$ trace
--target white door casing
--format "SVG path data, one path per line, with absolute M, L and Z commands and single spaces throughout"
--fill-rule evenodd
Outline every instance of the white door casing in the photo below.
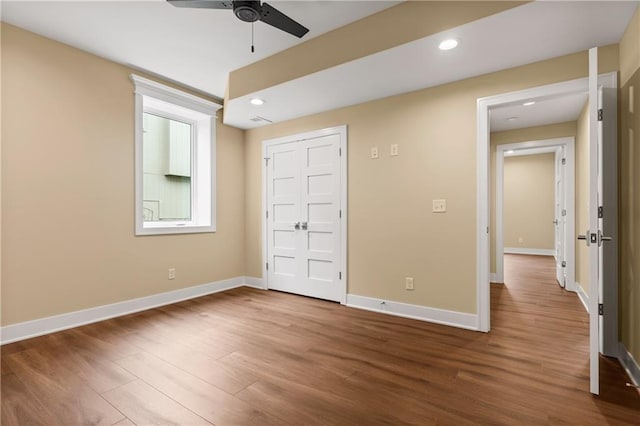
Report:
M 263 201 L 265 212 L 263 224 L 264 233 L 263 256 L 265 260 L 263 273 L 266 288 L 346 303 L 346 125 L 334 128 L 263 141 L 264 162 L 263 169 Z
M 585 234 L 585 239 L 588 243 L 589 261 L 589 331 L 590 339 L 589 343 L 590 363 L 590 391 L 594 394 L 599 394 L 599 329 L 599 315 L 598 311 L 600 300 L 600 250 L 597 238 L 600 231 L 600 225 L 597 211 L 599 204 L 599 194 L 601 190 L 600 169 L 600 152 L 598 114 L 598 48 L 591 48 L 589 52 L 589 105 L 588 109 L 589 125 L 589 142 L 588 146 L 589 158 L 588 168 L 589 172 L 589 186 L 588 217 L 589 229 Z
M 556 254 L 555 258 L 556 262 L 556 277 L 558 282 L 561 287 L 566 288 L 567 276 L 566 275 L 567 266 L 575 269 L 575 265 L 569 265 L 566 259 L 566 247 L 575 242 L 566 240 L 566 224 L 567 220 L 566 197 L 566 179 L 565 172 L 567 159 L 564 146 L 560 146 L 555 153 L 555 198 L 554 203 L 555 207 L 554 216 L 554 226 L 555 248 Z

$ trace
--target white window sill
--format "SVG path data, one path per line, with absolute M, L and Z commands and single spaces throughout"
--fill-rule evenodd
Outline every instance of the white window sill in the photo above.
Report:
M 151 235 L 163 235 L 178 234 L 201 233 L 216 233 L 216 230 L 214 226 L 200 226 L 194 225 L 182 226 L 178 225 L 168 226 L 162 224 L 158 226 L 144 226 L 146 227 L 136 229 L 136 235 L 140 236 Z

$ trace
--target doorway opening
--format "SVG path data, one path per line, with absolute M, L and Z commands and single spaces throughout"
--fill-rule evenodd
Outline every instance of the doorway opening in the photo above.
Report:
M 510 107 L 524 107 L 524 103 L 535 102 L 542 106 L 545 101 L 573 97 L 587 92 L 589 87 L 589 78 L 583 78 L 484 98 L 478 99 L 478 179 L 477 246 L 477 297 L 478 329 L 487 333 L 490 329 L 490 278 L 500 282 L 499 277 L 495 275 L 491 277 L 491 254 L 495 255 L 495 249 L 491 250 L 491 232 L 492 226 L 491 213 L 499 214 L 490 196 L 491 191 L 490 180 L 490 161 L 491 119 L 499 109 Z M 617 81 L 617 73 L 610 73 L 599 76 L 599 82 L 606 87 L 615 86 Z M 541 139 L 532 141 L 534 145 L 524 142 L 515 148 L 525 149 L 535 148 L 535 144 L 545 145 Z M 567 290 L 577 291 L 576 281 L 571 282 L 568 273 L 565 281 Z M 611 322 L 617 315 L 610 314 Z M 560 145 L 559 141 L 555 141 L 550 144 Z M 568 150 L 571 142 L 565 141 Z M 577 235 L 573 227 L 574 241 Z M 567 264 L 571 255 L 567 253 Z M 513 116 L 506 116 L 506 122 Z M 567 236 L 567 246 L 571 245 Z M 571 217 L 567 208 L 567 217 Z M 548 121 L 544 124 L 549 124 L 554 121 Z M 503 154 L 508 150 L 502 149 Z M 498 161 L 497 154 L 494 160 Z M 570 231 L 568 224 L 566 228 Z
M 526 106 L 552 99 L 587 93 L 589 101 L 584 113 L 583 144 L 576 142 L 576 150 L 583 152 L 584 158 L 578 154 L 577 162 L 584 175 L 576 181 L 586 189 L 584 196 L 578 198 L 576 209 L 579 215 L 586 211 L 584 226 L 596 231 L 587 231 L 577 239 L 585 240 L 587 249 L 582 251 L 576 258 L 583 258 L 587 271 L 584 276 L 586 282 L 581 282 L 588 290 L 588 299 L 586 304 L 589 314 L 591 392 L 598 394 L 598 354 L 617 356 L 618 351 L 617 278 L 617 182 L 614 178 L 617 170 L 615 151 L 617 140 L 615 132 L 617 120 L 617 73 L 597 74 L 597 47 L 589 51 L 589 77 L 485 98 L 478 99 L 478 152 L 477 271 L 477 295 L 478 329 L 487 333 L 490 329 L 490 218 L 495 209 L 490 200 L 490 132 L 492 128 L 490 118 L 499 107 Z M 566 285 L 568 289 L 570 285 L 580 288 L 575 281 Z M 609 216 L 603 216 L 603 210 L 609 210 Z M 615 241 L 606 245 L 602 246 L 602 241 Z M 607 233 L 607 224 L 611 227 Z
M 495 272 L 491 276 L 491 282 L 504 284 L 504 253 L 543 255 L 554 256 L 556 267 L 556 278 L 560 286 L 570 291 L 576 291 L 575 274 L 575 137 L 570 137 L 560 138 L 496 145 L 495 178 Z M 509 178 L 505 178 L 505 162 L 518 159 L 535 160 L 524 162 L 518 167 L 517 163 L 512 166 L 526 182 L 509 182 Z M 505 234 L 505 207 L 510 211 L 510 230 Z M 505 184 L 510 197 L 520 197 L 520 203 L 515 201 L 505 204 Z M 546 187 L 540 188 L 539 182 L 530 182 L 534 179 L 538 181 L 548 181 Z M 529 182 L 528 188 L 516 187 Z M 533 193 L 537 189 L 541 189 L 539 193 Z M 528 190 L 532 193 L 520 193 Z

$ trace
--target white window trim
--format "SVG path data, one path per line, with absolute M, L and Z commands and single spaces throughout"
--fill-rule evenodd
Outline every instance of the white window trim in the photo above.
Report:
M 157 235 L 216 232 L 216 113 L 223 106 L 215 103 L 136 75 L 130 74 L 135 87 L 135 235 Z M 145 101 L 149 104 L 164 105 L 163 109 L 172 108 L 176 111 L 190 110 L 188 115 L 196 117 L 198 135 L 192 153 L 192 173 L 194 183 L 198 185 L 198 189 L 192 189 L 192 202 L 191 221 L 143 222 L 143 117 Z M 202 198 L 199 194 L 205 194 Z

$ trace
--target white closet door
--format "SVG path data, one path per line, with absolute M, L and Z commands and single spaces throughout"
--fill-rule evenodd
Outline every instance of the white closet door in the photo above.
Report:
M 339 301 L 342 296 L 342 287 L 339 279 L 340 269 L 340 163 L 339 155 L 340 137 L 335 134 L 305 141 L 301 144 L 302 152 L 302 166 L 301 170 L 302 182 L 301 192 L 303 244 L 301 254 L 302 267 L 305 289 L 302 294 L 324 299 Z
M 342 301 L 344 290 L 340 278 L 340 250 L 341 246 L 340 223 L 340 135 L 330 135 L 310 139 L 274 145 L 268 148 L 267 187 L 267 204 L 268 208 L 267 229 L 268 288 L 334 301 Z
M 300 202 L 300 153 L 299 144 L 294 142 L 270 147 L 268 153 L 269 158 L 268 167 L 267 197 L 269 217 L 267 222 L 268 232 L 268 247 L 269 255 L 268 282 L 270 288 L 283 291 L 294 292 L 300 280 L 300 256 L 301 238 L 299 231 L 295 229 L 301 215 Z

